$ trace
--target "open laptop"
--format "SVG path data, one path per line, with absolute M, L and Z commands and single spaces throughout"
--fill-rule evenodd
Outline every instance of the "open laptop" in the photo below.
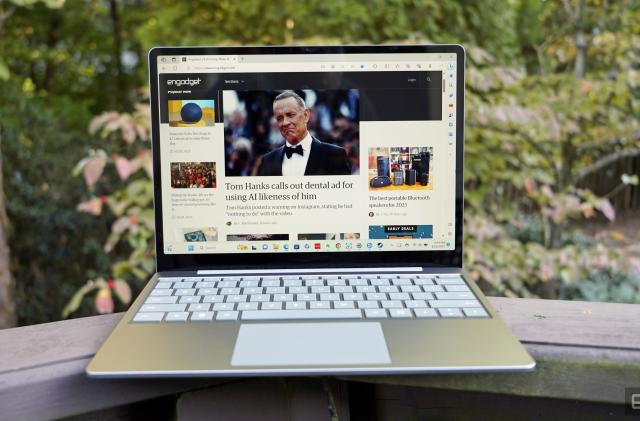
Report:
M 535 363 L 498 316 L 476 285 L 462 274 L 463 202 L 464 48 L 457 45 L 412 46 L 250 47 L 155 48 L 149 53 L 156 234 L 157 271 L 85 370 L 97 377 L 422 373 L 532 370 Z

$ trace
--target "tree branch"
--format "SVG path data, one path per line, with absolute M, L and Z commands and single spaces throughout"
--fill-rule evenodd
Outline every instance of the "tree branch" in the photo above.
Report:
M 635 148 L 617 152 L 607 155 L 588 166 L 583 169 L 576 174 L 574 178 L 574 183 L 577 183 L 589 175 L 594 173 L 619 160 L 626 158 L 640 156 L 640 148 Z
M 550 154 L 545 149 L 540 146 L 538 142 L 529 135 L 516 129 L 512 128 L 506 128 L 498 126 L 468 122 L 466 126 L 482 128 L 488 130 L 494 131 L 499 133 L 517 136 L 521 137 L 524 141 L 540 154 L 542 158 L 546 161 L 550 168 L 557 171 L 553 159 L 548 156 Z

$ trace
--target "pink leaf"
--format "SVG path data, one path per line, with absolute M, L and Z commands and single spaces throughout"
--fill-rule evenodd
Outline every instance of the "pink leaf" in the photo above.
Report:
M 111 292 L 108 288 L 101 288 L 96 295 L 95 304 L 96 311 L 101 314 L 112 313 L 114 309 L 114 305 Z
M 116 170 L 117 170 L 118 174 L 122 180 L 128 179 L 130 175 L 136 171 L 139 168 L 140 164 L 136 159 L 130 161 L 123 157 L 119 156 L 115 156 L 114 158 Z
M 98 180 L 102 174 L 106 163 L 106 157 L 99 155 L 92 157 L 86 162 L 83 171 L 85 181 L 88 186 L 93 186 Z
M 120 301 L 124 304 L 129 304 L 131 300 L 132 293 L 130 287 L 126 281 L 117 278 L 113 284 L 113 288 L 116 294 Z
M 78 205 L 78 210 L 82 212 L 88 213 L 97 216 L 101 214 L 103 202 L 100 198 L 93 198 L 89 200 L 84 202 L 83 202 Z
M 614 221 L 615 219 L 615 210 L 609 200 L 605 198 L 598 200 L 596 206 L 604 215 L 609 221 Z
M 132 225 L 131 222 L 131 218 L 128 216 L 124 216 L 119 218 L 113 223 L 112 227 L 112 231 L 115 233 L 122 233 Z
M 134 142 L 136 138 L 136 132 L 134 128 L 134 123 L 129 119 L 125 120 L 124 119 L 121 128 L 121 134 L 123 138 L 126 142 L 130 144 Z

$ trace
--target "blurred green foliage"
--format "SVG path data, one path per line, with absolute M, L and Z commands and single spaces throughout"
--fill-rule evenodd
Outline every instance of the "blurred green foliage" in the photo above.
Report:
M 640 6 L 631 0 L 608 2 L 599 0 L 470 2 L 456 0 L 282 1 L 276 4 L 262 0 L 232 1 L 121 1 L 113 0 L 46 2 L 14 1 L 0 3 L 0 93 L 0 132 L 8 212 L 11 223 L 12 269 L 17 280 L 20 324 L 29 324 L 57 319 L 63 310 L 78 315 L 124 308 L 130 299 L 127 283 L 137 292 L 152 269 L 149 180 L 144 168 L 149 144 L 144 135 L 145 113 L 137 108 L 146 79 L 146 51 L 154 45 L 229 45 L 424 42 L 461 43 L 469 48 L 467 99 L 466 170 L 467 231 L 466 264 L 472 276 L 489 292 L 510 295 L 637 301 L 640 265 L 637 248 L 622 240 L 603 249 L 603 238 L 583 238 L 574 230 L 574 222 L 601 214 L 612 220 L 616 216 L 606 196 L 597 196 L 579 184 L 588 172 L 603 171 L 603 157 L 634 153 L 638 145 Z M 85 176 L 85 188 L 80 177 L 70 176 L 75 168 Z M 638 188 L 627 182 L 619 188 Z M 87 181 L 87 172 L 98 177 Z M 119 298 L 114 304 L 111 291 Z

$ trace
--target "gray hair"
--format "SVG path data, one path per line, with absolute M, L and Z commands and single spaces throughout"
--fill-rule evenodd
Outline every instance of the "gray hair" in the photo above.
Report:
M 301 98 L 298 94 L 291 90 L 285 90 L 276 96 L 273 102 L 275 103 L 276 101 L 283 100 L 289 98 L 294 98 L 296 102 L 299 106 L 301 109 L 305 109 L 306 105 L 302 97 Z

